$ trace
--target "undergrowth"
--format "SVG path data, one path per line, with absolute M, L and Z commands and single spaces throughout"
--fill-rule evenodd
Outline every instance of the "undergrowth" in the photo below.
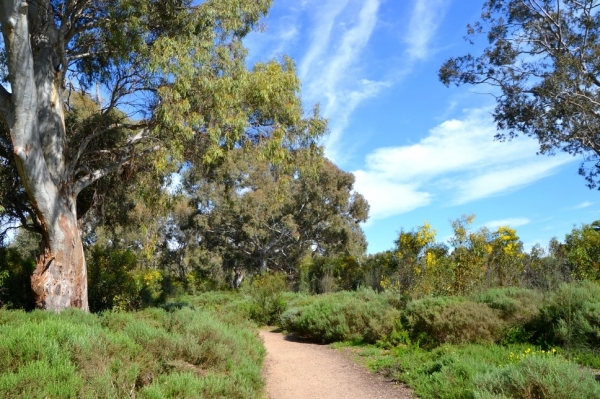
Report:
M 261 366 L 264 355 L 264 349 L 254 330 L 254 325 L 242 319 L 234 324 L 221 318 L 213 311 L 184 307 L 169 312 L 162 309 L 149 309 L 137 313 L 109 312 L 98 315 L 87 314 L 71 309 L 60 314 L 38 311 L 27 313 L 0 309 L 0 397 L 13 398 L 122 398 L 126 397 L 155 398 L 257 398 L 262 390 Z

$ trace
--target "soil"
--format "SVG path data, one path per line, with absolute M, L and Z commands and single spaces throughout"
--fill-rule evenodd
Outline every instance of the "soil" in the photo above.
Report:
M 381 376 L 371 374 L 363 367 L 351 360 L 351 352 L 333 349 L 327 346 L 313 343 L 291 334 L 285 335 L 271 329 L 261 329 L 260 335 L 264 341 L 267 352 L 264 370 L 268 399 L 402 399 L 415 398 L 407 387 L 383 380 Z

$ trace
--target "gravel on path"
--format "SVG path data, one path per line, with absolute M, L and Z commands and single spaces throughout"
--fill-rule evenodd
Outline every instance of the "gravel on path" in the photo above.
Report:
M 267 352 L 264 371 L 268 399 L 408 399 L 414 397 L 409 389 L 404 386 L 384 381 L 379 376 L 371 374 L 363 368 L 338 351 L 327 346 L 307 342 L 292 335 L 285 335 L 269 329 L 260 329 L 260 335 L 264 341 Z

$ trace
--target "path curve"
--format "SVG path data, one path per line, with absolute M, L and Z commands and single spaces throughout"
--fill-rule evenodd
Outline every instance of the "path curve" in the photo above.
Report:
M 327 346 L 311 343 L 267 329 L 261 329 L 260 334 L 267 350 L 264 372 L 266 380 L 268 399 L 404 399 L 413 398 L 408 388 L 385 381 L 361 367 L 338 351 Z

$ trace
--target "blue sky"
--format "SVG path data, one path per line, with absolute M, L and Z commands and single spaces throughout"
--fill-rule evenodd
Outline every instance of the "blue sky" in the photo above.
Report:
M 400 229 L 409 230 L 427 221 L 438 231 L 438 241 L 445 241 L 451 234 L 450 222 L 464 214 L 477 214 L 473 228 L 508 225 L 516 229 L 527 250 L 537 242 L 545 247 L 552 236 L 561 239 L 574 227 L 600 219 L 599 192 L 586 188 L 584 179 L 576 173 L 581 159 L 564 154 L 553 156 L 537 156 L 538 142 L 526 137 L 503 143 L 492 140 L 496 130 L 490 113 L 495 103 L 484 87 L 445 88 L 437 79 L 437 70 L 445 59 L 477 50 L 463 40 L 467 24 L 477 21 L 483 0 L 276 0 L 261 32 L 252 33 L 246 40 L 251 63 L 288 55 L 295 60 L 302 83 L 302 97 L 307 111 L 317 102 L 330 123 L 330 134 L 324 140 L 326 155 L 344 170 L 352 172 L 356 175 L 355 189 L 365 196 L 371 205 L 370 219 L 363 227 L 369 243 L 368 253 L 391 249 Z M 486 45 L 483 37 L 479 45 Z

